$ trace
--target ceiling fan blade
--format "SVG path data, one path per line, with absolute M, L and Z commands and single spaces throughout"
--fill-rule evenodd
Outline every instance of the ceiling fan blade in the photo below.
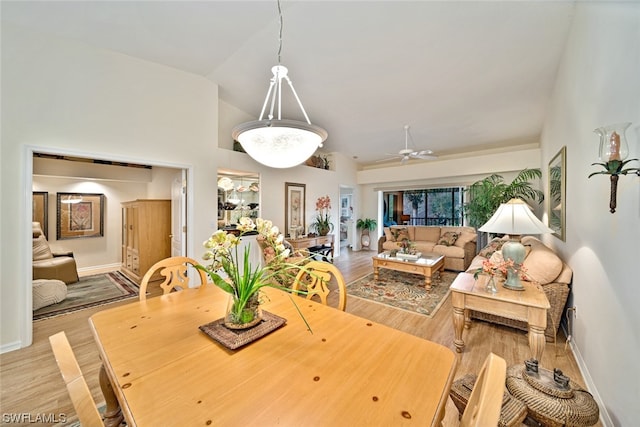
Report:
M 390 157 L 383 159 L 376 160 L 375 163 L 384 162 L 388 162 L 402 157 L 397 155 L 396 156 Z
M 425 155 L 427 154 L 421 155 L 422 154 L 417 154 L 411 157 L 424 160 L 434 160 L 438 158 L 438 156 L 436 155 Z
M 431 150 L 421 150 L 416 152 L 416 155 L 433 155 L 433 151 Z

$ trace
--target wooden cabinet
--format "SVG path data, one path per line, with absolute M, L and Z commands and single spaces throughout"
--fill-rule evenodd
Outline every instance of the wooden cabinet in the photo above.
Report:
M 158 261 L 170 256 L 171 234 L 171 200 L 147 200 L 140 199 L 122 203 L 122 272 L 139 284 L 142 278 L 149 268 Z

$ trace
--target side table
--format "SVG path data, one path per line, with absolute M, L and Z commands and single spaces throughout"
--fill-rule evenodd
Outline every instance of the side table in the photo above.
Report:
M 538 286 L 530 282 L 522 282 L 526 290 L 522 291 L 509 290 L 498 284 L 498 292 L 494 294 L 485 290 L 486 278 L 476 280 L 470 273 L 460 273 L 450 287 L 452 292 L 453 320 L 455 336 L 454 344 L 457 352 L 461 353 L 464 348 L 464 342 L 462 338 L 463 328 L 467 330 L 470 326 L 469 309 L 517 320 L 527 321 L 529 329 L 529 345 L 532 355 L 535 359 L 540 360 L 545 348 L 545 340 L 544 333 L 547 322 L 547 311 L 550 306 L 549 302 L 543 290 Z

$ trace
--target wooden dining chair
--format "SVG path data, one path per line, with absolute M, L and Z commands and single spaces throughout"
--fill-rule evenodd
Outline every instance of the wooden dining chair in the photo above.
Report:
M 64 331 L 48 337 L 58 366 L 61 373 L 71 400 L 80 422 L 84 426 L 103 426 L 103 421 L 83 375 L 78 364 L 72 349 Z
M 312 299 L 317 296 L 322 304 L 327 305 L 327 297 L 331 292 L 328 285 L 333 277 L 337 283 L 339 295 L 338 309 L 345 311 L 347 302 L 346 285 L 343 275 L 337 267 L 330 263 L 322 261 L 313 260 L 307 263 L 298 273 L 292 285 L 292 290 L 297 290 L 301 289 L 307 292 L 307 299 Z
M 460 427 L 474 427 L 497 426 L 499 421 L 505 387 L 506 373 L 506 361 L 493 353 L 490 353 L 485 360 L 479 374 L 460 422 Z
M 139 295 L 140 301 L 146 300 L 146 289 L 153 276 L 159 271 L 161 275 L 165 277 L 164 281 L 159 285 L 163 290 L 163 294 L 167 294 L 178 289 L 184 289 L 189 287 L 189 278 L 187 272 L 189 265 L 194 266 L 198 265 L 198 262 L 188 257 L 178 256 L 164 259 L 151 266 L 142 279 L 140 286 Z M 198 272 L 200 279 L 200 285 L 206 285 L 207 281 L 207 276 L 205 272 L 198 269 L 194 269 Z

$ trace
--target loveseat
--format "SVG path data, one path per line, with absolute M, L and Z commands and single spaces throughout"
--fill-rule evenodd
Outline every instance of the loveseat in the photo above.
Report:
M 563 311 L 570 291 L 569 287 L 572 277 L 572 269 L 560 259 L 555 253 L 538 239 L 531 236 L 523 236 L 521 242 L 527 250 L 523 264 L 528 280 L 540 285 L 545 293 L 550 304 L 547 316 L 547 327 L 545 331 L 546 341 L 554 341 L 559 327 Z M 501 251 L 502 244 L 508 240 L 508 236 L 501 238 L 493 238 L 478 254 L 472 261 L 466 272 L 473 274 L 477 269 L 481 268 L 484 260 L 490 259 L 495 262 L 499 262 L 503 259 Z M 477 312 L 471 310 L 470 314 L 472 318 L 484 320 L 528 331 L 527 322 L 509 319 L 499 316 Z M 502 288 L 498 284 L 498 293 Z
M 384 227 L 384 235 L 378 239 L 378 253 L 385 251 L 397 250 L 401 249 L 400 242 L 407 238 L 415 247 L 416 251 L 423 253 L 436 253 L 444 256 L 444 269 L 459 271 L 465 271 L 468 267 L 476 254 L 476 230 L 471 227 L 423 226 L 399 226 Z

